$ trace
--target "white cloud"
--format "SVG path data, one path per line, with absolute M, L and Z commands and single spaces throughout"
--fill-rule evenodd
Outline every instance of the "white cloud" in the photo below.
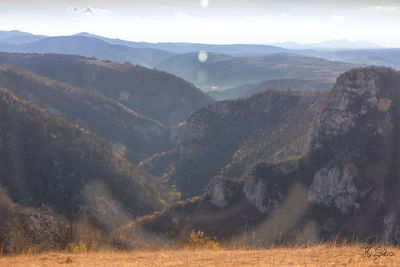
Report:
M 107 13 L 110 11 L 106 9 L 102 9 L 90 7 L 78 8 L 80 7 L 68 7 L 66 11 L 67 13 L 78 14 L 82 14 L 86 15 L 91 14 L 102 14 Z

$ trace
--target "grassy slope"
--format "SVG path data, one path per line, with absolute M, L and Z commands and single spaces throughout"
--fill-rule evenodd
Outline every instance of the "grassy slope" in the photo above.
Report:
M 119 102 L 131 109 L 145 116 L 159 121 L 165 125 L 174 125 L 186 119 L 190 113 L 198 108 L 214 102 L 212 98 L 201 91 L 191 84 L 170 74 L 163 72 L 148 69 L 143 67 L 102 61 L 75 56 L 50 54 L 46 55 L 30 54 L 14 54 L 0 53 L 0 64 L 4 65 L 7 64 L 30 70 L 37 74 L 59 81 L 68 83 L 75 86 L 87 89 L 94 89 L 102 94 Z
M 0 89 L 0 96 L 0 162 L 0 184 L 4 187 L 12 200 L 24 206 L 39 207 L 43 204 L 49 204 L 57 213 L 69 215 L 75 211 L 83 211 L 92 214 L 101 223 L 122 223 L 130 217 L 150 212 L 163 207 L 156 185 L 150 178 L 128 162 L 126 158 L 109 142 L 87 130 L 62 118 L 48 113 L 44 110 L 25 101 L 18 99 L 5 89 Z
M 12 93 L 21 98 L 37 104 L 46 109 L 51 113 L 62 115 L 71 120 L 97 133 L 113 143 L 123 146 L 124 151 L 129 159 L 133 162 L 137 162 L 156 153 L 170 149 L 172 146 L 166 127 L 160 123 L 151 119 L 146 118 L 112 99 L 106 97 L 95 91 L 91 91 L 76 87 L 40 76 L 28 71 L 24 71 L 11 67 L 0 67 L 0 86 L 9 89 Z

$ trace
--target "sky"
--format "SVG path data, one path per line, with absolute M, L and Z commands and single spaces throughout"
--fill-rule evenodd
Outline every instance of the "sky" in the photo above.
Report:
M 19 30 L 33 33 L 53 36 L 62 35 L 70 35 L 80 32 L 87 32 L 104 36 L 134 41 L 167 42 L 230 43 L 250 43 L 263 44 L 290 41 L 310 43 L 334 39 L 363 40 L 373 42 L 388 47 L 400 47 L 400 0 L 278 0 L 249 0 L 245 1 L 233 0 L 113 0 L 0 0 L 0 30 Z

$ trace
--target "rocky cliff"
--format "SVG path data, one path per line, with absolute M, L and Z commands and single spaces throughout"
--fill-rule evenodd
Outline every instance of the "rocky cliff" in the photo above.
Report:
M 192 208 L 185 213 L 179 212 L 180 221 L 195 227 L 222 236 L 227 233 L 236 232 L 239 236 L 250 224 L 255 237 L 264 242 L 276 242 L 282 239 L 315 241 L 324 240 L 336 236 L 363 241 L 382 239 L 387 243 L 400 243 L 400 178 L 399 174 L 400 150 L 399 144 L 400 130 L 400 73 L 389 68 L 369 67 L 349 71 L 339 77 L 334 87 L 330 92 L 310 137 L 310 149 L 308 153 L 276 162 L 263 162 L 254 166 L 250 174 L 239 179 L 230 179 L 219 176 L 211 180 L 202 198 L 191 202 Z M 209 205 L 208 214 L 220 214 L 218 222 L 230 222 L 224 226 L 232 228 L 228 230 L 215 226 L 213 220 L 201 220 L 205 215 L 199 217 L 198 212 L 207 213 L 203 210 L 205 205 Z M 174 207 L 144 225 L 156 230 L 157 223 L 177 214 L 178 207 Z M 236 224 L 232 226 L 232 217 L 236 218 Z M 257 212 L 251 211 L 251 207 L 255 208 Z M 181 223 L 174 222 L 171 227 Z M 298 114 L 299 119 L 305 114 Z M 236 216 L 231 215 L 233 209 Z M 196 215 L 198 220 L 193 222 Z M 191 218 L 190 222 L 184 218 Z
M 156 159 L 160 163 L 160 156 L 147 161 L 144 167 L 154 175 L 167 177 L 170 183 L 175 184 L 185 198 L 201 194 L 207 184 L 214 176 L 221 175 L 231 178 L 247 175 L 251 168 L 259 162 L 272 162 L 294 156 L 298 156 L 308 152 L 312 130 L 317 122 L 318 116 L 327 94 L 314 92 L 268 91 L 246 99 L 217 102 L 200 109 L 193 113 L 185 123 L 175 151 L 175 162 L 163 171 L 154 168 Z M 168 155 L 164 154 L 164 163 Z M 300 119 L 298 114 L 304 114 Z

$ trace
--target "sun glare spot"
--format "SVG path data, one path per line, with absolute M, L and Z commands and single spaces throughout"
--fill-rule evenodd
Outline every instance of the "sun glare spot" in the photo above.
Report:
M 200 51 L 198 55 L 198 60 L 201 62 L 206 62 L 208 58 L 208 55 L 206 51 Z
M 382 98 L 380 99 L 379 100 L 379 101 L 377 105 L 378 110 L 384 112 L 385 112 L 390 108 L 391 104 L 391 100 L 386 98 Z
M 209 4 L 209 0 L 201 0 L 200 3 L 201 7 L 203 8 L 207 8 Z

